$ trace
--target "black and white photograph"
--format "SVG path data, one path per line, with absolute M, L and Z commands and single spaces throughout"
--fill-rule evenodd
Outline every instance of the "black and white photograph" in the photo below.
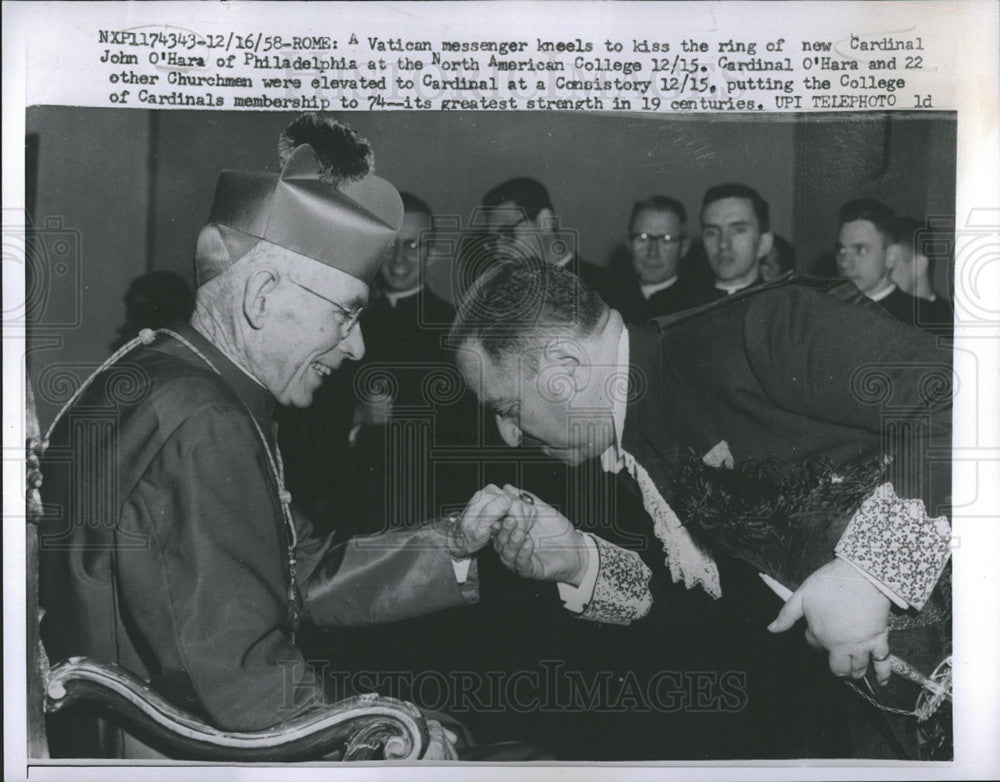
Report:
M 367 689 L 421 706 L 453 726 L 441 748 L 486 758 L 495 742 L 506 759 L 632 760 L 827 757 L 949 758 L 950 621 L 946 521 L 950 427 L 950 235 L 935 219 L 954 199 L 954 116 L 773 117 L 767 122 L 506 114 L 218 114 L 37 107 L 27 113 L 38 178 L 31 186 L 39 273 L 65 243 L 69 300 L 39 298 L 37 320 L 29 310 L 29 377 L 44 439 L 42 506 L 66 509 L 39 525 L 41 634 L 51 665 L 79 655 L 115 665 L 148 684 L 159 710 L 177 709 L 220 731 L 258 731 L 299 719 Z M 167 736 L 131 737 L 125 729 L 60 738 L 53 750 L 186 753 Z M 271 325 L 253 310 L 286 296 L 288 309 Z M 83 705 L 48 718 L 76 734 Z M 798 613 L 784 613 L 774 584 L 798 592 Z M 864 530 L 880 506 L 900 525 Z M 889 557 L 881 537 L 912 538 Z M 76 326 L 48 323 L 76 310 Z
M 8 612 L 26 610 L 20 679 L 29 771 L 76 773 L 118 767 L 154 775 L 218 764 L 218 774 L 300 763 L 303 775 L 339 767 L 595 771 L 685 763 L 708 772 L 739 768 L 831 771 L 947 775 L 975 733 L 956 714 L 970 625 L 997 621 L 974 615 L 976 596 L 960 594 L 970 525 L 997 521 L 959 472 L 989 484 L 994 421 L 978 419 L 991 335 L 977 302 L 990 273 L 963 268 L 969 238 L 995 246 L 997 209 L 961 213 L 963 115 L 917 94 L 914 108 L 823 111 L 436 110 L 344 110 L 291 103 L 264 111 L 197 105 L 79 105 L 24 101 L 22 209 L 8 208 L 5 175 L 4 252 L 23 272 L 21 305 L 4 304 L 5 348 L 16 329 L 20 364 L 5 362 L 4 383 L 22 388 L 24 446 L 4 441 L 5 460 L 20 458 L 20 515 L 5 512 L 5 534 L 24 538 L 20 594 L 4 593 Z M 99 45 L 107 60 L 122 59 L 118 95 L 141 90 L 126 49 Z M 960 444 L 975 419 L 981 452 Z M 158 66 L 160 74 L 194 73 L 187 62 Z M 769 85 L 732 89 L 732 102 Z

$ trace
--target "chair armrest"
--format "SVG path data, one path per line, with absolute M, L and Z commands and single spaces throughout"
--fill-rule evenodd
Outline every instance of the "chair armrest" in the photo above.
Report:
M 425 752 L 429 742 L 426 722 L 417 708 L 409 703 L 373 694 L 347 698 L 327 708 L 311 711 L 301 717 L 260 731 L 240 732 L 219 730 L 173 706 L 135 676 L 116 665 L 81 657 L 75 657 L 51 667 L 46 680 L 45 709 L 50 714 L 80 701 L 96 702 L 122 720 L 128 729 L 178 758 L 237 762 L 315 760 L 338 753 L 341 760 L 352 761 L 373 759 L 416 760 Z

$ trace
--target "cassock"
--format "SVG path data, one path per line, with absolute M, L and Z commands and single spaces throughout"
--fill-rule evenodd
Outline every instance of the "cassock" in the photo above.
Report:
M 52 511 L 41 531 L 40 576 L 44 642 L 53 661 L 79 654 L 119 664 L 146 681 L 167 700 L 225 730 L 256 730 L 290 719 L 324 702 L 322 683 L 294 644 L 289 619 L 290 603 L 300 603 L 303 616 L 322 626 L 350 626 L 392 621 L 477 600 L 476 570 L 460 585 L 440 531 L 425 525 L 335 545 L 312 535 L 308 521 L 294 515 L 297 596 L 290 592 L 289 544 L 293 536 L 283 515 L 279 485 L 261 434 L 273 451 L 273 396 L 198 333 L 182 326 L 177 330 L 212 366 L 172 336 L 161 335 L 102 372 L 54 428 L 42 467 L 45 478 L 44 499 Z
M 350 397 L 352 406 L 371 400 L 374 392 L 388 391 L 392 401 L 391 426 L 367 425 L 353 429 L 349 452 L 352 495 L 348 501 L 354 517 L 364 525 L 382 524 L 390 508 L 405 515 L 399 494 L 393 487 L 405 486 L 417 494 L 433 489 L 427 512 L 441 514 L 461 505 L 483 485 L 478 476 L 456 471 L 447 456 L 453 449 L 478 445 L 477 437 L 481 428 L 480 415 L 474 396 L 465 387 L 454 364 L 454 351 L 444 344 L 456 311 L 453 307 L 423 286 L 409 293 L 380 291 L 362 316 L 361 324 L 367 347 L 363 361 L 357 365 Z M 417 428 L 430 421 L 426 439 L 405 442 L 410 429 L 407 421 Z
M 635 273 L 623 273 L 613 279 L 612 287 L 607 299 L 608 305 L 617 310 L 627 323 L 641 324 L 651 319 L 679 312 L 704 303 L 701 289 L 692 278 L 681 276 L 665 287 L 651 286 L 652 292 L 647 296 Z
M 721 283 L 711 278 L 704 278 L 693 281 L 694 290 L 691 294 L 692 303 L 688 306 L 698 306 L 722 300 L 729 296 L 736 294 L 762 284 L 764 280 L 759 276 L 751 282 L 734 290 L 729 290 Z
M 887 292 L 875 300 L 883 309 L 899 321 L 924 330 L 941 337 L 952 338 L 954 330 L 954 314 L 950 305 L 946 300 L 939 298 L 932 300 L 916 297 L 907 294 L 894 285 Z
M 452 351 L 446 349 L 443 343 L 454 317 L 455 309 L 424 287 L 401 295 L 391 292 L 380 292 L 362 314 L 361 325 L 366 344 L 366 354 L 358 369 L 373 365 L 382 365 L 392 372 L 397 383 L 396 404 L 405 407 L 428 405 L 421 387 L 427 373 L 437 368 L 449 368 L 454 365 Z
M 590 287 L 606 300 L 614 286 L 615 274 L 611 269 L 593 263 L 582 258 L 575 253 L 565 264 L 559 264 L 579 277 Z

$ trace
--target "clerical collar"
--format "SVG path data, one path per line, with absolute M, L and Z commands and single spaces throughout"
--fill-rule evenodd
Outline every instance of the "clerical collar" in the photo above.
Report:
M 660 283 L 646 284 L 641 284 L 640 287 L 642 294 L 647 300 L 653 295 L 670 287 L 677 282 L 678 276 L 676 275 Z
M 887 288 L 875 294 L 872 294 L 868 296 L 873 302 L 879 302 L 885 299 L 894 291 L 895 291 L 897 286 L 894 284 L 890 284 Z
M 600 455 L 601 466 L 604 471 L 617 474 L 624 466 L 624 461 L 621 454 L 625 421 L 627 409 L 627 394 L 616 393 L 613 398 L 612 417 L 614 432 L 614 443 Z M 623 326 L 618 348 L 616 371 L 619 377 L 629 378 L 629 371 L 630 348 L 628 328 Z M 613 388 L 620 388 L 622 384 L 612 383 Z
M 725 292 L 728 295 L 738 292 L 756 283 L 757 278 L 746 283 L 727 283 L 723 281 L 716 281 L 714 287 Z
M 420 284 L 412 288 L 404 291 L 385 291 L 384 295 L 391 307 L 395 308 L 398 302 L 403 299 L 409 298 L 419 293 L 422 289 L 424 285 Z

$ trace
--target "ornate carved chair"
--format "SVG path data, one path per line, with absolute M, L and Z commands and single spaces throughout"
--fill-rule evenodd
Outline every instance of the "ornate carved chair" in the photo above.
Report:
M 173 706 L 135 676 L 116 665 L 77 656 L 50 666 L 39 632 L 40 612 L 38 597 L 39 523 L 42 517 L 40 460 L 45 448 L 36 416 L 32 390 L 28 383 L 26 427 L 27 496 L 27 592 L 28 758 L 49 758 L 45 714 L 53 714 L 82 701 L 94 702 L 131 732 L 149 738 L 173 758 L 224 761 L 289 761 L 325 758 L 352 761 L 371 759 L 418 759 L 426 750 L 430 740 L 425 719 L 413 704 L 372 694 L 347 698 L 328 709 L 256 732 L 221 731 Z

